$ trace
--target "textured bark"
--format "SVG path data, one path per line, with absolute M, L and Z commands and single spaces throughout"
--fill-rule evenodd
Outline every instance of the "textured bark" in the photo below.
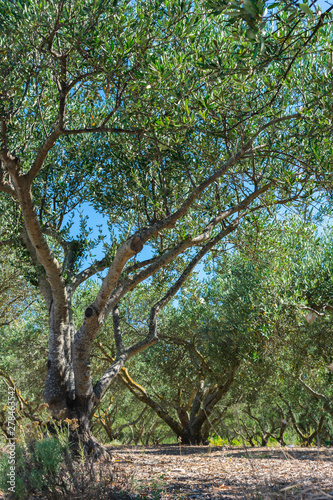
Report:
M 193 421 L 189 416 L 187 411 L 183 408 L 178 408 L 178 417 L 181 423 L 182 427 L 181 433 L 176 436 L 180 439 L 182 444 L 193 445 L 208 444 L 208 441 L 210 426 L 204 426 L 205 422 Z
M 182 444 L 187 445 L 206 445 L 210 442 L 208 441 L 209 433 L 205 434 L 202 428 L 188 427 L 189 428 L 184 428 L 182 432 L 178 437 Z

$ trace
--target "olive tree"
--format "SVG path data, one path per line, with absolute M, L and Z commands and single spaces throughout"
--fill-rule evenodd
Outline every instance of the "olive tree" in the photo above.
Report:
M 302 60 L 316 76 L 318 62 L 311 59 L 311 49 L 329 21 L 330 10 L 316 16 L 297 7 L 296 2 L 283 2 L 278 13 L 265 14 L 264 2 L 121 1 L 82 0 L 41 2 L 0 2 L 1 51 L 0 115 L 1 127 L 0 178 L 1 206 L 10 206 L 10 219 L 2 212 L 4 228 L 1 239 L 29 257 L 34 270 L 29 279 L 42 293 L 49 316 L 49 335 L 47 369 L 44 397 L 54 416 L 79 419 L 79 434 L 89 451 L 98 446 L 89 429 L 89 419 L 117 373 L 129 358 L 157 342 L 157 314 L 175 295 L 199 261 L 255 211 L 310 195 L 316 175 L 312 168 L 328 162 L 324 155 L 304 148 L 302 142 L 317 135 L 310 125 L 313 116 L 319 121 L 325 112 L 326 92 L 318 94 L 315 103 L 303 95 L 306 83 Z M 121 333 L 118 305 L 122 298 L 143 281 L 158 276 L 167 268 L 174 283 L 159 296 L 150 311 L 149 333 L 126 346 Z M 69 216 L 87 203 L 108 217 L 112 242 L 104 241 L 105 257 L 87 262 L 95 243 L 83 222 L 76 238 L 71 235 Z M 113 314 L 116 359 L 97 381 L 92 380 L 90 357 L 93 342 L 109 314 Z M 87 305 L 80 326 L 73 323 L 72 302 L 75 291 L 90 277 L 104 270 L 105 276 L 93 302 Z M 140 261 L 135 258 L 145 246 L 149 248 L 153 257 Z M 323 84 L 313 79 L 309 92 L 317 93 Z M 328 57 L 325 51 L 318 51 L 323 60 Z

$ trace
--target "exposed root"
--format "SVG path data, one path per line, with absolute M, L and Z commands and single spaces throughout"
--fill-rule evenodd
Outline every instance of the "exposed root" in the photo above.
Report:
M 112 460 L 112 454 L 111 450 L 101 443 L 91 434 L 88 436 L 81 436 L 77 433 L 70 436 L 70 442 L 72 454 L 74 458 L 85 456 L 89 457 L 96 461 L 111 462 Z

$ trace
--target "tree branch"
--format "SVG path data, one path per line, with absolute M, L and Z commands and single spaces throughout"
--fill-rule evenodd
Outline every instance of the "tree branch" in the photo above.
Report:
M 151 264 L 155 262 L 159 257 L 159 255 L 158 255 L 154 257 L 153 258 L 142 261 L 137 262 L 134 264 L 125 268 L 124 273 L 125 275 L 129 274 L 134 271 L 141 268 Z
M 197 264 L 208 251 L 227 234 L 237 228 L 238 221 L 230 225 L 227 229 L 223 229 L 220 233 L 202 248 L 185 269 L 179 278 L 163 297 L 151 308 L 149 326 L 149 330 L 146 338 L 140 341 L 126 349 L 122 348 L 117 350 L 117 358 L 113 364 L 100 379 L 94 388 L 95 393 L 99 400 L 101 399 L 112 381 L 124 365 L 127 360 L 133 356 L 146 349 L 158 341 L 157 330 L 157 316 L 159 312 L 175 295 L 179 290 Z M 118 322 L 116 323 L 115 332 L 120 331 Z
M 272 183 L 270 183 L 249 195 L 237 205 L 223 212 L 211 220 L 200 234 L 191 238 L 187 238 L 174 247 L 157 258 L 155 262 L 140 272 L 134 275 L 121 280 L 120 284 L 113 290 L 111 290 L 112 294 L 105 306 L 104 316 L 107 316 L 111 310 L 127 292 L 133 290 L 137 284 L 141 282 L 163 267 L 170 263 L 179 255 L 185 252 L 188 248 L 202 244 L 209 239 L 215 226 L 223 221 L 235 213 L 246 208 L 249 203 L 266 191 L 271 187 Z M 232 231 L 238 225 L 239 217 L 224 230 L 226 236 L 230 232 L 228 228 Z
M 194 420 L 193 425 L 199 425 L 203 423 L 209 416 L 212 412 L 213 408 L 228 391 L 230 388 L 233 381 L 239 365 L 241 361 L 235 360 L 233 365 L 230 370 L 224 384 L 220 385 L 211 393 L 206 396 L 203 401 L 201 407 L 200 411 Z
M 0 191 L 10 195 L 11 196 L 16 199 L 17 199 L 17 195 L 15 191 L 10 185 L 10 184 L 3 179 L 0 179 Z
M 125 351 L 125 348 L 123 343 L 121 331 L 120 326 L 119 310 L 118 306 L 116 306 L 113 311 L 113 321 L 114 335 L 116 347 L 117 354 L 117 358 L 121 356 Z
M 9 240 L 0 240 L 0 248 L 4 246 L 8 246 L 14 244 L 15 242 L 15 240 L 11 239 L 7 239 Z
M 217 179 L 227 172 L 229 168 L 244 156 L 251 149 L 253 141 L 262 131 L 273 124 L 291 117 L 277 118 L 266 124 L 232 157 L 217 171 L 193 190 L 179 209 L 169 216 L 147 228 L 139 231 L 126 240 L 118 249 L 111 265 L 93 304 L 86 311 L 86 320 L 75 336 L 74 349 L 74 368 L 76 363 L 75 373 L 82 397 L 90 396 L 93 390 L 88 372 L 90 372 L 90 347 L 101 325 L 109 313 L 126 293 L 131 290 L 139 283 L 173 260 L 191 246 L 198 245 L 208 240 L 215 225 L 236 212 L 244 209 L 252 201 L 270 188 L 273 183 L 268 184 L 250 195 L 237 205 L 212 219 L 201 234 L 185 240 L 168 252 L 159 257 L 156 262 L 133 277 L 129 277 L 118 284 L 119 278 L 123 272 L 126 262 L 143 248 L 143 244 L 162 229 L 172 228 L 178 219 L 185 215 L 197 197 Z M 149 332 L 146 339 L 126 350 L 126 357 L 131 356 L 155 342 L 157 338 L 156 331 L 157 315 L 159 311 L 173 296 L 201 257 L 201 251 L 185 270 L 182 276 L 169 291 L 166 296 L 151 309 Z M 104 386 L 98 389 L 100 395 L 124 364 L 125 360 L 124 356 L 113 365 L 100 383 Z M 231 230 L 235 228 L 233 223 L 219 234 L 216 241 L 220 239 Z M 215 238 L 207 246 L 214 245 Z M 203 250 L 203 255 L 207 251 L 205 246 Z M 81 377 L 84 372 L 86 377 Z
M 118 376 L 134 396 L 141 401 L 154 410 L 157 415 L 169 425 L 169 426 L 177 435 L 181 434 L 182 429 L 179 423 L 175 420 L 157 403 L 151 398 L 144 388 L 135 382 L 130 376 L 127 370 L 123 368 Z
M 201 353 L 196 347 L 194 343 L 186 340 L 165 335 L 160 335 L 159 338 L 163 340 L 166 340 L 174 344 L 183 346 L 188 350 L 192 351 L 197 357 L 200 361 L 203 368 L 205 370 L 210 374 L 212 375 L 214 379 L 218 382 L 219 381 L 219 377 L 218 376 L 212 369 L 208 364 L 204 357 Z
M 45 37 L 44 41 L 39 49 L 41 52 L 47 43 L 48 49 L 51 53 L 51 50 L 54 38 L 60 27 L 60 18 L 63 10 L 64 4 L 64 0 L 61 0 L 59 3 L 57 17 L 55 21 L 54 26 L 52 30 L 47 37 Z
M 51 286 L 54 300 L 59 303 L 60 308 L 65 303 L 67 303 L 67 299 L 64 285 L 64 281 L 61 275 L 61 268 L 58 262 L 53 255 L 43 235 L 39 222 L 29 186 L 24 178 L 15 175 L 13 178 L 20 204 L 26 229 L 30 240 L 35 250 L 38 261 L 44 268 Z
M 115 128 L 101 127 L 98 127 L 94 128 L 89 128 L 79 129 L 69 130 L 63 129 L 60 134 L 67 135 L 77 135 L 81 134 L 98 133 L 121 133 L 133 135 L 140 135 L 144 133 L 144 131 L 140 129 L 127 129 Z
M 329 399 L 324 395 L 315 391 L 309 386 L 299 377 L 298 379 L 300 382 L 316 400 L 322 400 L 324 403 L 324 407 L 325 411 L 326 411 L 332 415 L 333 415 L 333 408 L 331 408 L 331 403 Z
M 41 147 L 38 152 L 34 162 L 33 163 L 31 168 L 28 173 L 24 175 L 25 179 L 30 187 L 35 178 L 38 174 L 41 169 L 46 158 L 49 152 L 52 148 L 62 133 L 60 129 L 56 128 L 46 139 Z
M 108 261 L 107 256 L 104 256 L 101 260 L 97 261 L 87 268 L 76 275 L 71 281 L 70 285 L 71 293 L 73 293 L 78 287 L 80 285 L 93 275 L 106 269 L 108 265 Z

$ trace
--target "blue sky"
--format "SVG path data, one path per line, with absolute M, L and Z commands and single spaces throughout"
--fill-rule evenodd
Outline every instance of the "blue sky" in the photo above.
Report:
M 328 7 L 332 5 L 332 2 L 323 0 L 318 0 L 317 3 L 321 8 L 323 12 L 324 11 L 328 8 Z

